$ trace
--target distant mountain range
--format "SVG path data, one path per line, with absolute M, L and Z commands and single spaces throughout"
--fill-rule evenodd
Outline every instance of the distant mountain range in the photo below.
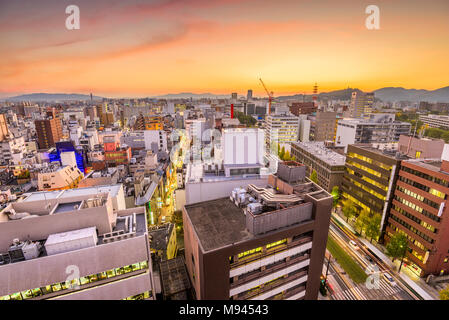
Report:
M 155 96 L 154 98 L 165 99 L 190 99 L 188 98 L 199 99 L 203 98 L 210 99 L 225 99 L 230 98 L 231 94 L 225 95 L 218 95 L 210 93 L 203 93 L 199 94 L 191 93 L 180 93 L 176 94 L 168 94 L 159 96 Z
M 1 99 L 7 101 L 31 101 L 35 102 L 46 101 L 59 101 L 80 100 L 90 100 L 90 95 L 80 94 L 70 93 L 72 94 L 55 93 L 51 94 L 47 93 L 34 93 L 30 94 L 26 94 L 8 98 Z M 96 96 L 91 97 L 95 100 L 101 100 L 104 98 Z
M 380 89 L 375 91 L 375 97 L 380 99 L 385 102 L 390 101 L 390 102 L 399 101 L 405 101 L 418 102 L 422 101 L 433 102 L 449 102 L 449 86 L 431 91 L 422 89 L 421 90 L 411 89 L 405 89 L 401 87 L 389 87 Z
M 385 102 L 405 101 L 416 102 L 424 101 L 431 102 L 449 102 L 449 86 L 437 90 L 411 89 L 407 89 L 400 87 L 388 87 L 379 89 L 374 91 L 376 99 L 379 99 Z M 67 94 L 57 93 L 53 94 L 43 93 L 34 93 L 1 99 L 7 101 L 57 101 L 80 100 L 89 100 L 91 95 L 77 94 Z M 217 99 L 223 99 L 230 98 L 231 94 L 225 95 L 217 95 L 210 93 L 203 93 L 199 94 L 191 93 L 178 93 L 176 94 L 170 94 L 155 96 L 152 98 L 165 99 L 187 99 L 191 98 L 196 99 L 204 98 Z M 348 88 L 346 89 L 333 91 L 318 94 L 320 99 L 347 100 L 351 99 L 352 92 L 356 91 L 361 92 L 361 90 L 354 88 Z M 304 97 L 309 101 L 312 95 L 297 94 L 288 96 L 276 96 L 277 100 L 297 99 L 300 100 Z M 94 95 L 93 100 L 100 100 L 104 98 Z

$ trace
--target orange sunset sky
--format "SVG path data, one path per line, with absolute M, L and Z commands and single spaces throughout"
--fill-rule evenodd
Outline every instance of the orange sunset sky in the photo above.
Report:
M 253 89 L 256 95 L 265 95 L 258 78 L 262 78 L 275 95 L 310 92 L 314 83 L 318 82 L 320 92 L 356 87 L 367 91 L 389 86 L 422 89 L 435 89 L 449 85 L 449 0 L 381 0 L 184 0 L 124 1 L 0 0 L 0 97 L 36 92 L 61 93 L 90 93 L 110 97 L 139 97 L 182 92 L 229 94 L 234 91 L 245 95 L 247 89 Z M 380 30 L 368 30 L 365 26 L 365 9 L 370 3 L 380 7 Z M 69 31 L 65 27 L 66 14 L 65 9 L 70 3 L 80 7 L 80 30 Z

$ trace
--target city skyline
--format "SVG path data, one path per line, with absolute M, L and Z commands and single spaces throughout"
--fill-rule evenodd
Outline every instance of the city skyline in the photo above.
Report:
M 261 76 L 276 96 L 303 93 L 310 94 L 314 83 L 318 82 L 320 93 L 350 87 L 370 91 L 384 87 L 399 87 L 431 90 L 447 86 L 446 75 L 449 70 L 449 63 L 446 59 L 449 45 L 444 39 L 449 23 L 445 17 L 449 11 L 449 2 L 435 0 L 425 3 L 418 1 L 377 1 L 380 11 L 380 30 L 368 30 L 365 26 L 367 2 L 341 1 L 337 4 L 327 0 L 312 4 L 305 1 L 264 1 L 263 7 L 255 0 L 242 1 L 228 0 L 211 1 L 194 0 L 190 1 L 129 1 L 125 4 L 119 1 L 76 1 L 80 11 L 80 30 L 67 30 L 65 26 L 67 1 L 41 1 L 38 6 L 33 2 L 23 1 L 9 2 L 0 0 L 0 22 L 2 58 L 0 62 L 0 97 L 37 92 L 80 93 L 111 97 L 147 97 L 181 92 L 227 94 L 232 91 L 245 94 L 247 89 L 253 89 L 255 96 L 266 96 L 257 79 Z

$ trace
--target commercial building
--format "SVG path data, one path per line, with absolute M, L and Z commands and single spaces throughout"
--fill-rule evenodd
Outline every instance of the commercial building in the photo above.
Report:
M 38 190 L 62 190 L 67 189 L 76 188 L 84 176 L 82 172 L 78 169 L 76 165 L 72 166 L 68 166 L 59 167 L 56 171 L 51 170 L 47 172 L 38 172 Z
M 266 148 L 267 152 L 277 153 L 278 148 L 278 144 L 289 144 L 293 142 L 297 142 L 299 135 L 299 117 L 293 115 L 289 113 L 282 114 L 275 114 L 267 115 L 266 119 L 265 128 L 265 134 Z
M 411 123 L 395 121 L 395 114 L 372 114 L 369 119 L 342 119 L 338 121 L 335 141 L 337 146 L 344 146 L 346 149 L 349 144 L 367 144 L 380 143 L 384 144 L 391 143 L 396 143 L 399 141 L 400 135 L 407 135 L 410 133 Z
M 335 139 L 337 120 L 337 112 L 316 112 L 316 113 L 308 116 L 308 120 L 310 120 L 310 141 L 334 141 Z
M 342 184 L 342 194 L 343 198 L 350 200 L 354 203 L 358 211 L 365 210 L 371 215 L 378 214 L 382 215 L 381 225 L 380 229 L 383 230 L 393 195 L 395 183 L 397 179 L 400 166 L 400 161 L 405 158 L 395 152 L 381 151 L 369 145 L 349 145 L 347 152 L 346 159 L 345 171 Z
M 289 107 L 290 111 L 293 115 L 298 116 L 302 114 L 310 114 L 314 112 L 317 112 L 317 107 L 314 102 L 293 102 Z
M 449 116 L 445 115 L 436 115 L 431 114 L 427 115 L 420 115 L 418 120 L 422 121 L 425 126 L 427 126 L 431 128 L 438 128 L 446 130 L 449 130 Z
M 118 189 L 123 189 L 121 185 L 104 188 L 89 188 L 50 192 L 28 193 L 22 201 L 11 203 L 0 212 L 0 300 L 39 300 L 43 299 L 62 300 L 104 300 L 127 299 L 154 299 L 154 285 L 145 211 L 144 207 L 118 211 L 114 204 Z M 123 192 L 121 196 L 124 203 Z
M 164 129 L 163 120 L 162 116 L 153 115 L 149 116 L 145 116 L 141 113 L 137 118 L 133 128 L 136 130 L 162 130 Z
M 40 149 L 48 149 L 55 146 L 57 141 L 58 143 L 62 138 L 62 131 L 61 120 L 58 118 L 49 118 L 51 119 L 39 120 L 35 120 L 35 125 L 38 143 Z
M 183 210 L 185 254 L 187 268 L 194 291 L 196 299 L 249 300 L 281 299 L 292 300 L 302 299 L 317 300 L 325 252 L 332 205 L 332 196 L 306 178 L 304 166 L 294 162 L 280 163 L 277 174 L 269 176 L 268 186 L 261 188 L 251 185 L 234 190 L 228 197 L 185 206 Z
M 203 161 L 194 164 L 189 162 L 186 169 L 185 190 L 186 203 L 190 204 L 220 198 L 229 195 L 234 188 L 249 184 L 253 184 L 257 186 L 262 186 L 266 185 L 268 176 L 268 171 L 264 166 L 264 131 L 259 129 L 231 128 L 233 129 L 223 129 L 223 133 L 221 137 L 220 145 L 214 148 L 214 158 L 206 162 L 204 161 L 206 152 L 203 151 Z
M 144 145 L 146 150 L 150 150 L 156 153 L 159 151 L 166 151 L 168 150 L 167 143 L 167 134 L 165 131 L 161 130 L 144 130 L 143 133 Z
M 422 159 L 432 159 L 441 158 L 445 143 L 443 139 L 419 138 L 411 136 L 401 135 L 398 144 L 398 151 L 402 154 L 404 154 L 411 158 Z
M 105 151 L 104 153 L 105 161 L 107 166 L 111 166 L 113 167 L 124 164 L 129 164 L 132 155 L 130 147 L 122 147 L 120 148 L 116 148 L 115 150 Z
M 431 274 L 438 275 L 449 275 L 449 205 L 448 201 L 449 187 L 449 162 L 445 160 L 423 160 L 417 159 L 413 160 L 402 161 L 398 179 L 395 190 L 389 217 L 387 223 L 384 238 L 387 244 L 392 235 L 399 232 L 406 235 L 409 240 L 409 244 L 405 259 L 406 267 L 421 277 Z
M 345 170 L 345 156 L 338 153 L 327 148 L 323 142 L 297 142 L 291 144 L 291 155 L 295 157 L 296 161 L 307 166 L 307 173 L 309 177 L 313 171 L 317 171 L 318 184 L 324 189 L 330 192 L 334 186 L 340 187 Z
M 374 100 L 374 93 L 366 93 L 358 91 L 352 93 L 351 102 L 349 109 L 349 116 L 353 118 L 362 118 L 367 117 L 371 114 L 373 106 Z

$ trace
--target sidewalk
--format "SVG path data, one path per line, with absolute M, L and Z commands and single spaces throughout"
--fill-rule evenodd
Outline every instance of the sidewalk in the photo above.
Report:
M 405 282 L 414 290 L 425 300 L 439 300 L 438 293 L 436 290 L 427 284 L 426 284 L 424 280 L 420 278 L 411 279 L 404 270 L 404 266 L 401 270 L 400 274 L 396 273 L 401 279 Z M 377 247 L 361 236 L 357 238 L 362 242 L 380 258 L 385 263 L 394 270 L 397 270 L 400 262 L 396 261 L 397 264 L 393 263 L 389 257 L 387 256 Z M 348 229 L 354 233 L 356 232 L 349 224 L 336 213 L 336 214 L 331 215 Z

